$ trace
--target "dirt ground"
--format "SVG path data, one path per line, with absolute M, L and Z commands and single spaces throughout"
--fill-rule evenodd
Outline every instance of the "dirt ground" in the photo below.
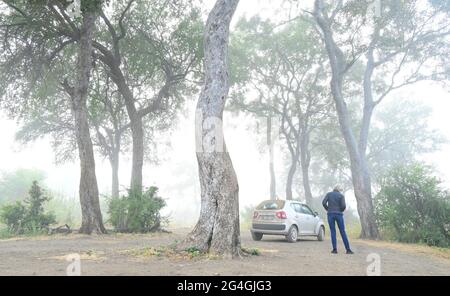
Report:
M 322 243 L 313 238 L 300 240 L 293 244 L 286 242 L 283 237 L 268 236 L 259 242 L 252 241 L 248 231 L 242 231 L 242 246 L 249 248 L 256 248 L 262 253 L 258 256 L 245 257 L 241 259 L 227 260 L 208 258 L 197 258 L 189 260 L 152 256 L 135 256 L 139 251 L 149 247 L 158 247 L 171 244 L 176 240 L 181 240 L 186 233 L 187 229 L 177 229 L 170 233 L 161 233 L 146 235 L 131 235 L 115 234 L 100 236 L 86 236 L 74 234 L 66 236 L 61 235 L 46 237 L 0 240 L 0 275 L 66 275 L 66 269 L 69 264 L 66 260 L 67 255 L 77 253 L 81 255 L 81 275 L 88 275 L 366 275 L 366 269 L 371 262 L 367 262 L 368 255 L 374 253 L 379 255 L 381 265 L 381 275 L 450 275 L 450 259 L 426 252 L 426 248 L 410 248 L 395 244 L 355 240 L 351 241 L 355 254 L 347 255 L 342 252 L 336 255 L 330 254 L 330 243 L 328 238 Z M 340 251 L 342 251 L 342 244 L 339 240 Z

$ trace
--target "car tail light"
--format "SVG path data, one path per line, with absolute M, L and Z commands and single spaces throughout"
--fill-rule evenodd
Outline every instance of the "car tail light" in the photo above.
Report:
M 276 217 L 280 219 L 287 219 L 287 217 L 286 212 L 282 211 L 278 211 L 280 212 L 276 212 Z
M 253 219 L 256 219 L 258 216 L 258 212 L 255 211 L 253 214 Z

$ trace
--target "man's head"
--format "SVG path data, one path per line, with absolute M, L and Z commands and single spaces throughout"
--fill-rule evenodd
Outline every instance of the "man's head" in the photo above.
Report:
M 343 190 L 342 187 L 340 185 L 336 185 L 333 190 L 333 191 L 337 192 L 341 192 L 342 194 Z

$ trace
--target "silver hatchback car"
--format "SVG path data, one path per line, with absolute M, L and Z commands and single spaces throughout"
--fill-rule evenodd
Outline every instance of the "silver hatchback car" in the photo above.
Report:
M 251 232 L 253 240 L 260 241 L 264 234 L 271 235 L 284 235 L 289 242 L 296 242 L 299 236 L 316 236 L 319 241 L 323 241 L 325 234 L 325 228 L 323 220 L 318 216 L 317 212 L 312 211 L 307 205 L 293 200 L 267 200 L 260 203 L 256 208 L 253 215 Z

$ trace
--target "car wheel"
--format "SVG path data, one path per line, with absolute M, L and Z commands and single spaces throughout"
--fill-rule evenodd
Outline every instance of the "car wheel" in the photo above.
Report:
M 292 243 L 297 242 L 298 234 L 298 232 L 297 227 L 293 225 L 289 230 L 287 235 L 286 236 L 287 241 Z
M 319 232 L 317 236 L 318 241 L 323 241 L 325 236 L 325 230 L 323 226 L 321 226 L 319 230 Z
M 252 232 L 251 235 L 252 235 L 252 239 L 255 241 L 260 241 L 262 239 L 263 235 L 262 233 L 258 233 Z

